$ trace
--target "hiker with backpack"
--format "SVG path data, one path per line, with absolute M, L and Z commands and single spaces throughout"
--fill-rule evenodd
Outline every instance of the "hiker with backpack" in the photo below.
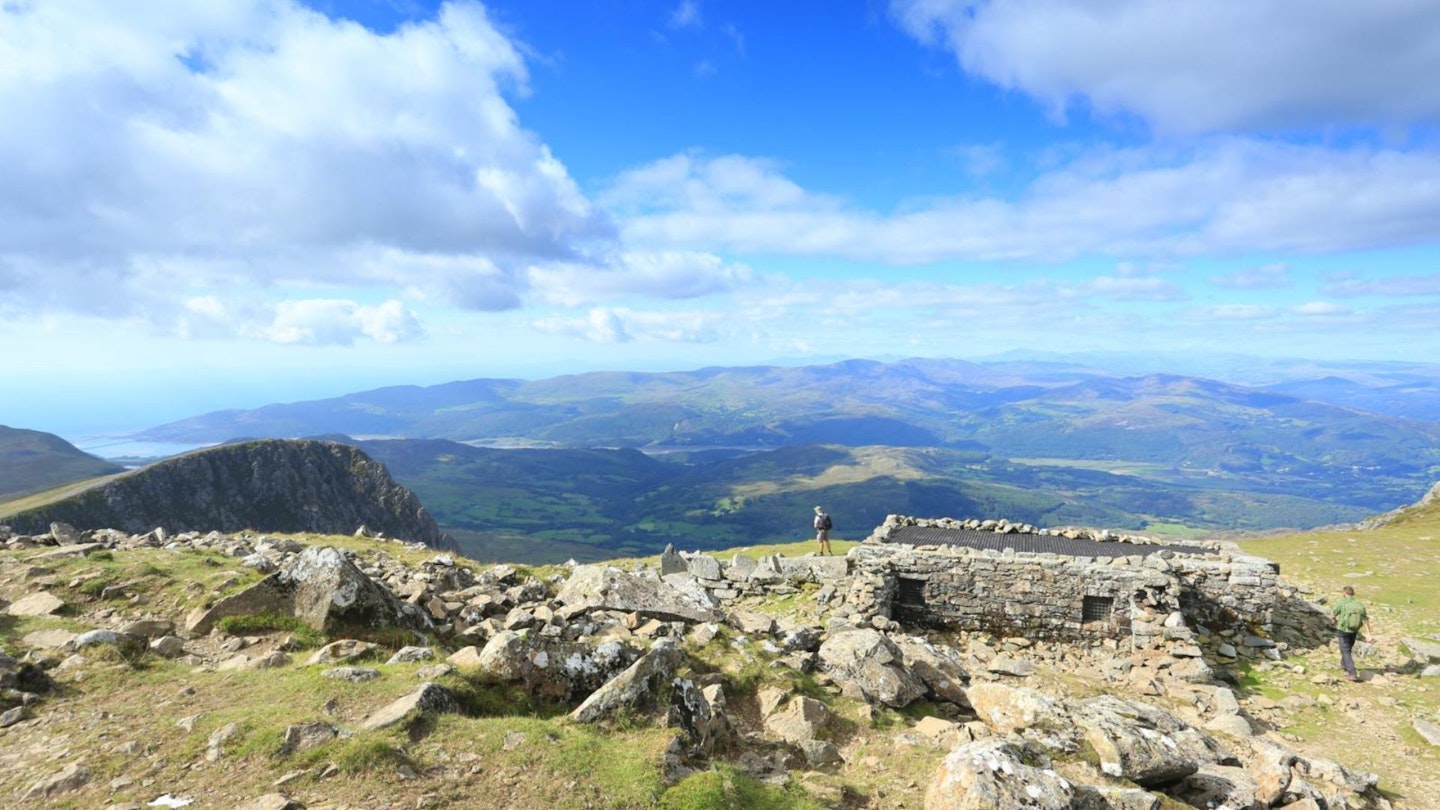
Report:
M 1355 597 L 1353 587 L 1347 585 L 1343 589 L 1344 596 L 1332 606 L 1332 622 L 1336 628 L 1342 668 L 1346 671 L 1347 680 L 1354 682 L 1359 680 L 1352 653 L 1356 641 L 1369 632 L 1368 614 L 1363 603 Z
M 833 555 L 829 535 L 833 522 L 830 515 L 823 510 L 818 504 L 814 509 L 815 515 L 813 523 L 817 533 L 816 537 L 821 555 Z

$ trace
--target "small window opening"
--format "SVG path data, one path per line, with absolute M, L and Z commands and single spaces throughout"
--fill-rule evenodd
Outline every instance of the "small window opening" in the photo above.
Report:
M 1082 607 L 1082 623 L 1101 621 L 1107 621 L 1112 617 L 1114 598 L 1097 596 L 1084 596 Z
M 898 603 L 905 605 L 922 606 L 926 604 L 925 596 L 926 580 L 922 579 L 902 578 L 897 580 L 897 593 L 896 598 Z

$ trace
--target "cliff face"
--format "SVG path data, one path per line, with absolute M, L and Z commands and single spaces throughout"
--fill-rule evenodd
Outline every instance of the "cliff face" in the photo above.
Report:
M 199 531 L 233 532 L 243 530 L 350 534 L 362 525 L 385 535 L 441 548 L 454 548 L 412 492 L 394 481 L 383 466 L 355 448 L 335 442 L 307 440 L 261 440 L 205 449 L 159 462 L 56 502 L 16 514 L 4 521 L 18 532 L 45 532 L 51 522 L 62 521 L 82 530 L 112 527 L 138 533 L 161 526 L 172 532 Z

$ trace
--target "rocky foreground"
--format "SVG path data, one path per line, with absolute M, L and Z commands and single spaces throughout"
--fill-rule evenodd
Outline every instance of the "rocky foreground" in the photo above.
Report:
M 1429 808 L 1429 797 L 1386 798 L 1375 775 L 1300 751 L 1275 730 L 1284 707 L 1238 689 L 1219 662 L 1210 681 L 1153 659 L 1137 670 L 1122 644 L 1067 645 L 975 634 L 933 634 L 849 610 L 844 559 L 816 558 L 676 562 L 672 554 L 658 567 L 583 566 L 545 571 L 478 564 L 413 543 L 335 538 L 298 539 L 251 534 L 74 532 L 59 524 L 43 535 L 0 534 L 0 589 L 6 614 L 0 658 L 0 789 L 9 805 L 293 808 L 670 806 L 685 788 L 722 772 L 764 791 L 776 807 L 1075 808 Z M 610 737 L 626 740 L 649 786 L 628 794 L 599 785 L 597 748 Z M 533 749 L 565 745 L 584 728 L 599 728 L 583 761 L 554 764 Z M 690 806 L 745 806 L 729 792 L 722 803 Z M 543 730 L 523 717 L 555 718 Z M 363 740 L 368 759 L 348 757 Z

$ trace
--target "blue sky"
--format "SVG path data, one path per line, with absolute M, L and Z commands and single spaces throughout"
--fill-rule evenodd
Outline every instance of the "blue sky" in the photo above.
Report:
M 0 7 L 0 350 L 10 396 L 0 423 L 60 431 L 139 427 L 211 409 L 307 399 L 382 385 L 607 369 L 651 370 L 908 355 L 984 358 L 1007 352 L 1141 351 L 1432 362 L 1440 353 L 1440 82 L 1440 6 L 1428 0 L 1290 3 L 1195 0 L 873 0 L 777 3 L 742 0 L 513 0 L 440 4 L 418 0 L 5 0 Z

